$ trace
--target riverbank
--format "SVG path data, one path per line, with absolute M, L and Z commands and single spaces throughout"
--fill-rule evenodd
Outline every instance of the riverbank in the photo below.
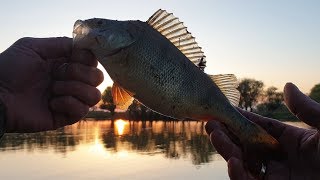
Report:
M 112 116 L 110 112 L 102 111 L 89 111 L 87 115 L 84 117 L 87 118 L 100 119 L 113 119 L 116 118 Z M 126 119 L 126 117 L 128 116 L 124 115 L 124 113 L 115 113 L 115 115 L 113 115 L 119 117 L 119 119 Z
M 128 112 L 130 111 L 124 112 L 116 112 L 112 115 L 110 112 L 106 111 L 89 111 L 85 118 L 87 118 L 99 120 L 113 120 L 117 119 L 136 120 L 174 120 L 178 120 L 176 119 L 159 114 L 152 111 L 144 112 L 145 113 L 137 112 Z
M 99 120 L 109 120 L 118 119 L 137 120 L 178 120 L 173 118 L 162 116 L 163 115 L 153 113 L 151 114 L 131 114 L 128 112 L 117 112 L 116 111 L 114 115 L 111 115 L 111 113 L 107 111 L 89 111 L 89 113 L 84 117 L 87 118 Z M 281 121 L 288 121 L 293 122 L 300 121 L 288 111 L 282 109 L 270 114 L 261 114 L 261 115 L 272 118 L 277 119 Z
M 275 110 L 274 111 L 270 111 L 262 110 L 254 112 L 262 116 L 271 118 L 276 119 L 280 121 L 288 121 L 295 122 L 300 121 L 297 117 L 292 114 L 284 104 L 283 104 Z

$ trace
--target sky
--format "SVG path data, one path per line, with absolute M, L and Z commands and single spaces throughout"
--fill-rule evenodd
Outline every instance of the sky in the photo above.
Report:
M 74 22 L 79 19 L 86 19 L 95 17 L 122 20 L 139 20 L 146 21 L 159 7 L 173 13 L 185 24 L 203 50 L 207 58 L 206 74 L 218 74 L 231 73 L 236 75 L 238 79 L 249 78 L 263 81 L 266 87 L 274 86 L 282 91 L 286 82 L 294 82 L 304 93 L 309 93 L 311 88 L 316 84 L 320 83 L 320 1 L 314 0 L 270 0 L 266 1 L 250 0 L 237 1 L 225 0 L 216 1 L 212 0 L 193 1 L 185 0 L 178 1 L 166 0 L 158 1 L 152 0 L 134 1 L 130 0 L 122 1 L 94 0 L 57 0 L 53 1 L 33 0 L 24 1 L 10 0 L 2 0 L 0 8 L 1 35 L 0 48 L 0 53 L 21 37 L 48 37 L 65 36 L 72 37 L 72 30 Z M 113 83 L 105 73 L 105 81 L 100 89 Z

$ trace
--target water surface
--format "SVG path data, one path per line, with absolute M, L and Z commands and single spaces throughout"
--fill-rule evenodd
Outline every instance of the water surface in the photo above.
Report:
M 204 129 L 204 123 L 195 121 L 131 121 L 118 119 L 114 121 L 108 120 L 99 121 L 91 120 L 82 121 L 73 125 L 54 131 L 31 134 L 6 134 L 0 143 L 0 172 L 2 179 L 114 179 L 181 179 L 185 180 L 192 179 L 228 179 L 226 164 L 221 157 L 210 144 Z

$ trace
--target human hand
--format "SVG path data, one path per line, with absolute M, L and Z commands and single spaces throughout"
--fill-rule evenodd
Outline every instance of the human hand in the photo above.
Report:
M 266 171 L 263 177 L 255 177 L 245 168 L 243 158 L 245 155 L 241 150 L 241 148 L 231 141 L 225 128 L 221 123 L 215 121 L 211 121 L 206 124 L 206 130 L 210 137 L 211 142 L 216 149 L 228 163 L 228 173 L 231 180 L 264 179 L 276 180 L 281 179 L 319 179 L 320 175 L 320 136 L 319 132 L 320 128 L 320 105 L 298 90 L 296 86 L 291 83 L 287 83 L 284 89 L 285 102 L 290 111 L 302 121 L 315 128 L 316 129 L 304 129 L 287 125 L 276 120 L 264 117 L 239 109 L 240 113 L 266 130 L 267 132 L 278 140 L 282 149 L 287 155 L 283 160 L 271 160 L 266 165 Z
M 66 125 L 72 124 L 78 121 L 87 114 L 89 107 L 94 105 L 100 100 L 101 96 L 100 91 L 95 87 L 103 81 L 103 74 L 97 67 L 97 61 L 93 55 L 89 52 L 84 50 L 72 50 L 72 38 L 60 37 L 58 38 L 23 38 L 19 40 L 6 50 L 0 54 L 0 100 L 5 104 L 7 117 L 6 128 L 6 132 L 33 132 L 57 129 Z

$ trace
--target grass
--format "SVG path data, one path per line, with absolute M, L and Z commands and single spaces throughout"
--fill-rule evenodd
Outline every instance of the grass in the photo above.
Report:
M 282 105 L 277 108 L 276 110 L 272 111 L 266 111 L 265 109 L 262 111 L 256 111 L 256 113 L 266 117 L 273 118 L 282 121 L 298 121 L 297 117 L 296 117 L 290 112 L 286 106 L 282 104 Z
M 292 114 L 287 108 L 288 107 L 282 106 L 279 107 L 279 108 L 272 113 L 273 118 L 283 121 L 298 121 L 297 117 Z

